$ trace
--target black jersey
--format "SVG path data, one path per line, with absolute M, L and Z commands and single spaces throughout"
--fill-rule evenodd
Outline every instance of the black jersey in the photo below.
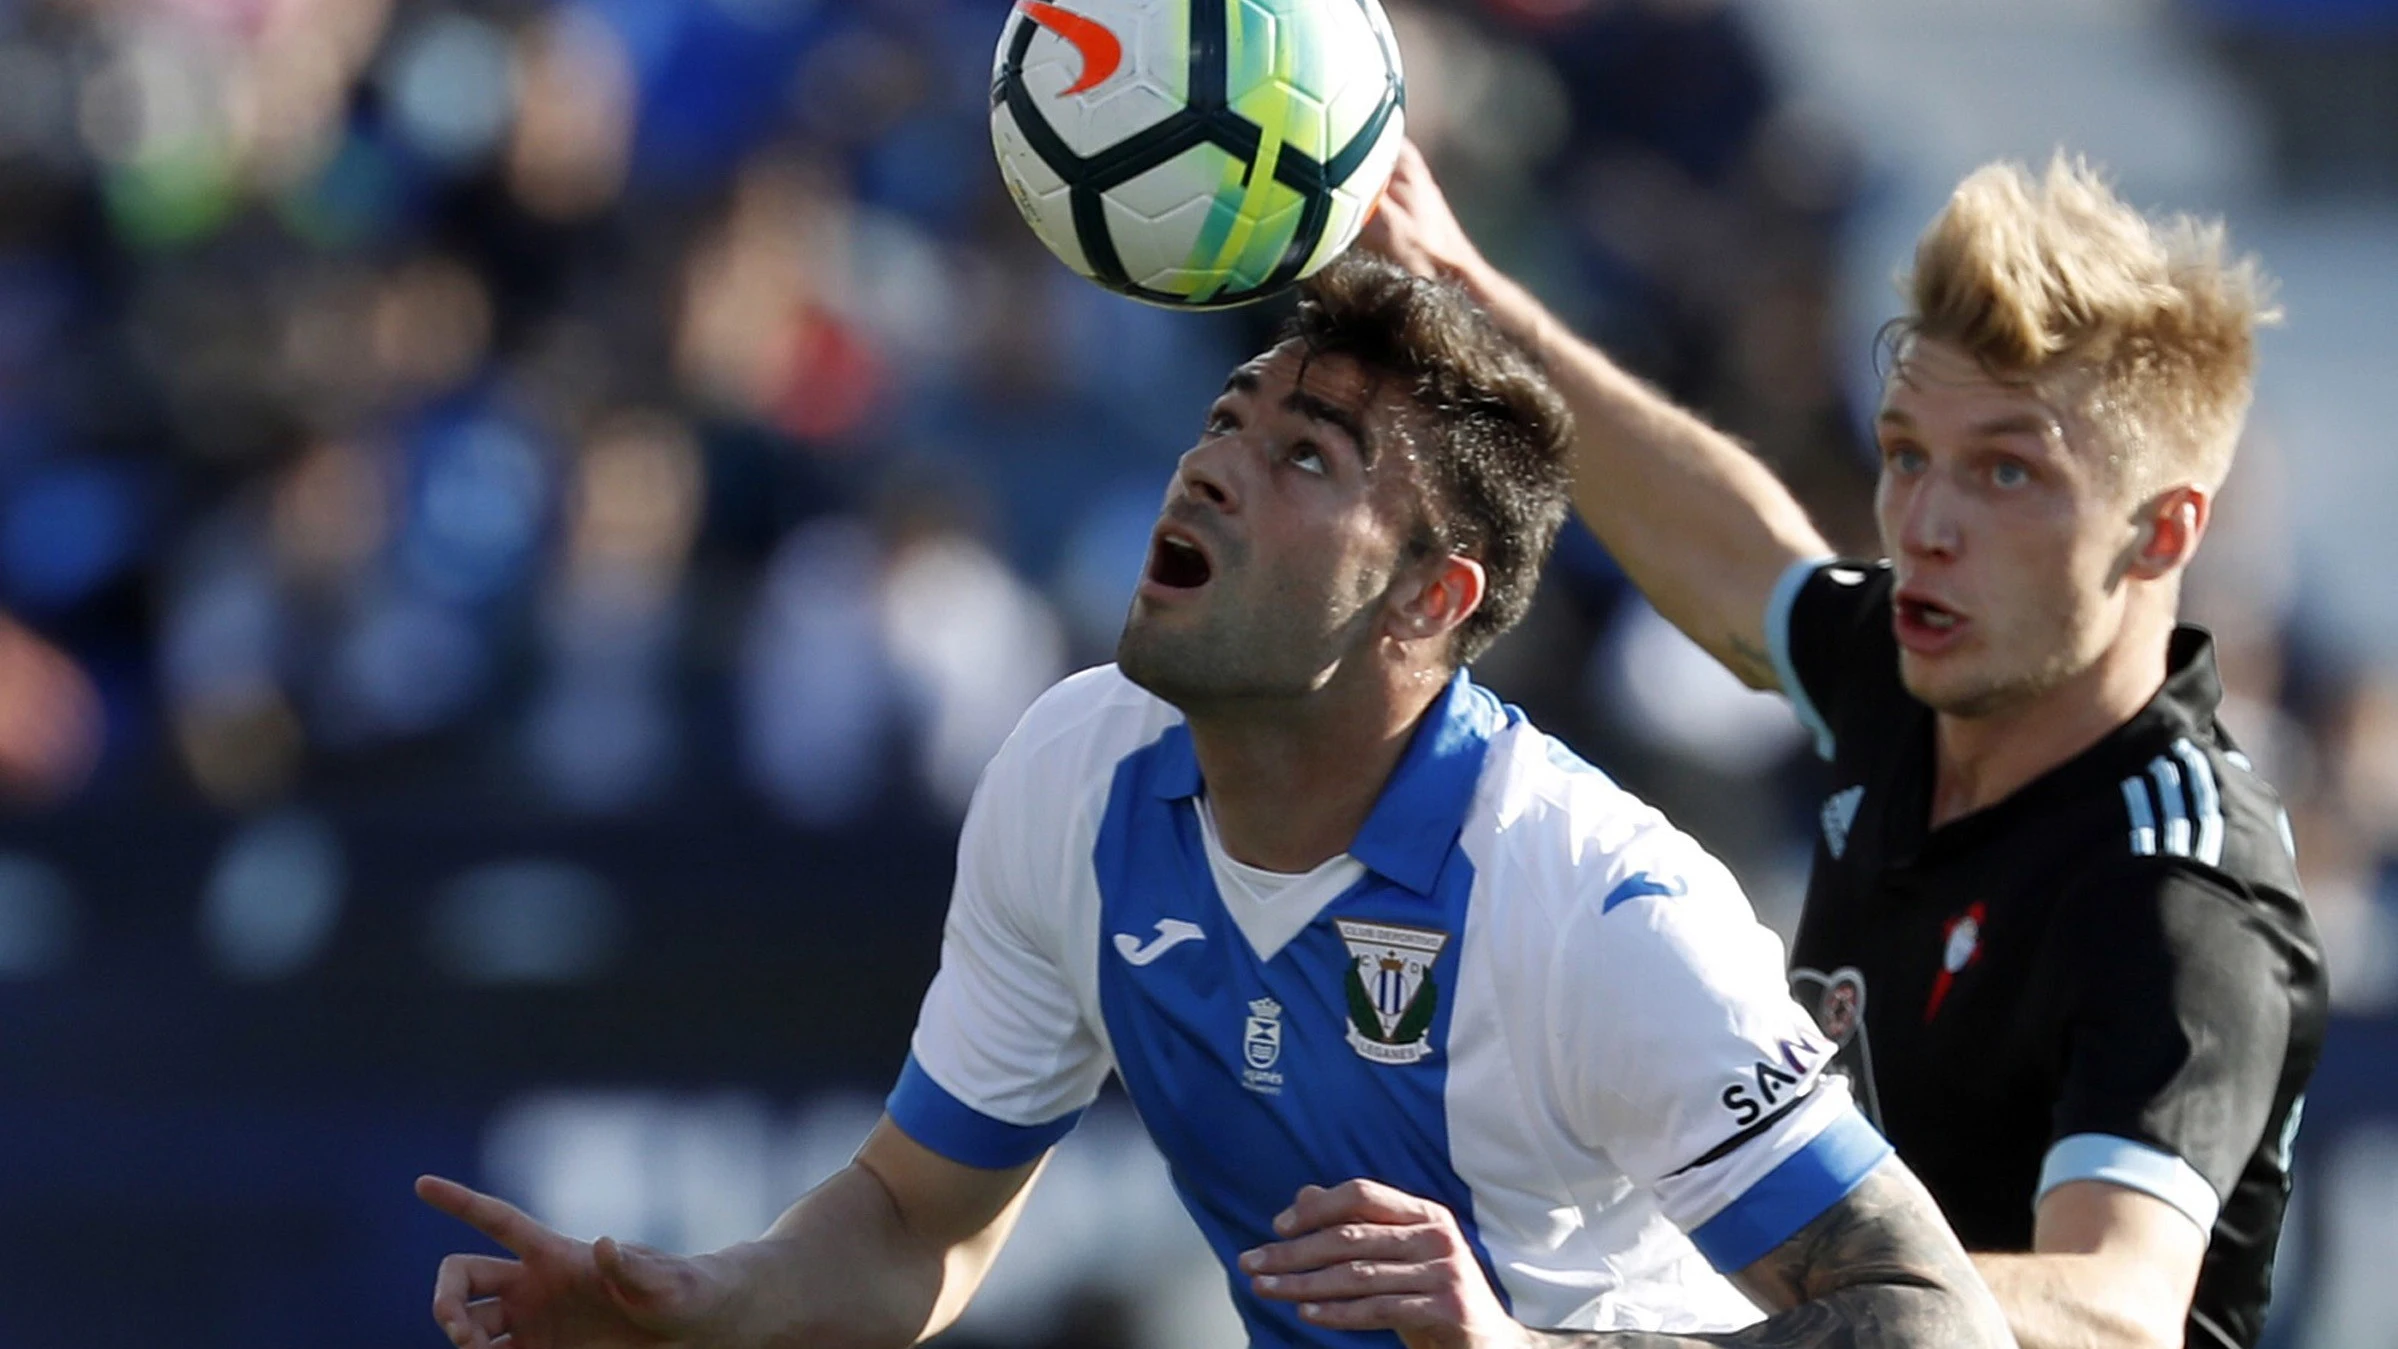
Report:
M 1861 1100 L 1972 1250 L 2029 1250 L 2037 1196 L 2070 1179 L 2103 1179 L 2158 1195 L 2212 1231 L 2187 1326 L 2188 1346 L 2247 1348 L 2261 1332 L 2303 1090 L 2325 1034 L 2325 992 L 2317 937 L 2301 902 L 2286 814 L 2214 719 L 2220 693 L 2209 636 L 2187 625 L 2173 635 L 2166 683 L 2143 711 L 2091 748 L 1989 807 L 1931 830 L 1935 715 L 1901 685 L 1887 566 L 1835 563 L 1785 577 L 1768 626 L 1785 689 L 1834 766 L 1805 907 L 1793 950 L 1793 990 L 1837 1043 Z

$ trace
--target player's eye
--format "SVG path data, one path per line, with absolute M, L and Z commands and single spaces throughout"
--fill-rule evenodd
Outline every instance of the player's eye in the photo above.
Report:
M 1900 443 L 1885 446 L 1883 454 L 1885 466 L 1890 472 L 1904 476 L 1912 476 L 1923 471 L 1929 461 L 1921 449 L 1910 444 Z
M 1303 471 L 1319 476 L 1327 474 L 1328 466 L 1319 447 L 1312 441 L 1301 441 L 1293 445 L 1288 456 L 1289 462 Z
M 1237 420 L 1228 409 L 1219 408 L 1211 411 L 1203 425 L 1203 434 L 1210 437 L 1229 433 L 1237 429 L 1239 424 Z
M 2031 474 L 2028 466 L 2016 459 L 2002 459 L 1993 464 L 1990 473 L 1992 484 L 2002 489 L 2012 489 L 2022 487 L 2030 482 Z

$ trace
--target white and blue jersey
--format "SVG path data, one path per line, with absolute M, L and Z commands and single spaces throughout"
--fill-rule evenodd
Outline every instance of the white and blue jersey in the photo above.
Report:
M 1261 896 L 1215 843 L 1189 733 L 1179 713 L 1106 666 L 1065 680 L 1034 705 L 986 772 L 966 822 L 941 962 L 888 1110 L 909 1137 L 956 1162 L 997 1169 L 1035 1159 L 1065 1134 L 1114 1070 L 1167 1161 L 1179 1195 L 1229 1271 L 1238 1252 L 1274 1239 L 1269 1222 L 1305 1186 L 1368 1176 L 1448 1206 L 1516 1319 L 1540 1327 L 1710 1330 L 1752 1323 L 1759 1314 L 1719 1273 L 1751 1264 L 1847 1194 L 1888 1151 L 1824 1067 L 1829 1048 L 1785 991 L 1782 953 L 1725 868 L 1664 819 L 1460 674 L 1432 706 L 1346 856 Z M 1236 1272 L 1231 1292 L 1256 1347 L 1388 1341 L 1305 1325 L 1291 1306 L 1256 1298 Z

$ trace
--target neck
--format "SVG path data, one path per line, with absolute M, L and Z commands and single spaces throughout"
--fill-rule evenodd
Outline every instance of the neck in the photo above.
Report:
M 1222 845 L 1236 861 L 1273 871 L 1300 874 L 1348 850 L 1373 808 L 1423 714 L 1446 685 L 1445 674 L 1426 672 L 1363 691 L 1329 686 L 1288 705 L 1261 712 L 1255 708 L 1186 710 L 1194 749 Z
M 2153 698 L 2164 681 L 2173 620 L 2168 612 L 2161 621 L 2130 629 L 2091 667 L 2032 699 L 1972 718 L 1940 713 L 1936 723 L 1936 772 L 1931 824 L 1934 828 L 1995 804 L 2051 770 L 2082 753 L 2136 715 Z

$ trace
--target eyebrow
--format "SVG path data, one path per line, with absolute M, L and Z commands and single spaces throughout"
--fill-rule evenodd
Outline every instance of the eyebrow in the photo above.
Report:
M 2049 419 L 2030 413 L 2010 413 L 1977 423 L 1968 428 L 1968 433 L 1975 438 L 1987 439 L 2012 435 L 2028 435 L 2045 443 L 2053 429 L 2061 436 L 2062 429 Z M 1885 408 L 1877 414 L 1876 423 L 1909 430 L 1915 427 L 1914 419 L 1901 409 Z
M 1337 429 L 1347 437 L 1365 466 L 1371 467 L 1375 461 L 1377 448 L 1362 419 L 1354 412 L 1313 394 L 1295 389 L 1281 401 L 1285 408 L 1311 420 Z M 1235 370 L 1226 381 L 1224 392 L 1255 393 L 1262 381 L 1254 371 L 1244 368 Z

